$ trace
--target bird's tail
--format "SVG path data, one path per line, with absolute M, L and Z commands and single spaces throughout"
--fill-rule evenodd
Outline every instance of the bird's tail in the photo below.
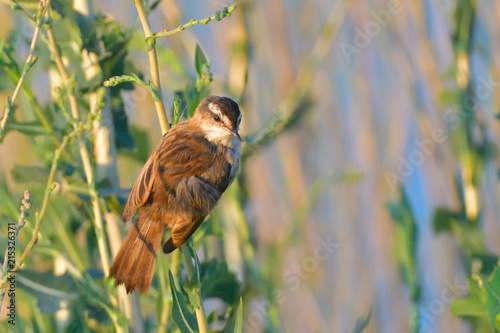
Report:
M 157 254 L 162 238 L 165 227 L 163 223 L 152 221 L 148 219 L 139 219 L 128 233 L 121 248 L 113 261 L 110 270 L 109 276 L 114 277 L 116 281 L 116 285 L 124 284 L 128 293 L 136 289 L 141 293 L 145 293 L 148 291 L 152 281 Z

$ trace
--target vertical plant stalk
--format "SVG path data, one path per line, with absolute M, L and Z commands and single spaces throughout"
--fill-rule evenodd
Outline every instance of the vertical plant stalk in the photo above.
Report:
M 166 332 L 172 305 L 172 299 L 167 297 L 168 287 L 169 283 L 166 278 L 167 274 L 167 271 L 164 266 L 164 262 L 160 261 L 159 272 L 160 279 L 159 283 L 162 296 L 162 311 L 159 320 L 159 324 L 157 329 L 157 333 L 162 333 Z M 173 276 L 177 276 L 178 272 L 179 258 L 179 251 L 174 251 L 170 256 L 171 261 L 170 262 L 171 272 Z
M 161 128 L 162 134 L 164 134 L 169 130 L 169 126 L 163 101 L 162 94 L 159 72 L 159 68 L 157 56 L 154 39 L 153 38 L 152 45 L 148 46 L 147 52 L 148 52 L 151 73 L 151 77 L 154 88 L 157 93 L 157 99 L 154 101 L 158 116 Z M 144 32 L 146 39 L 152 36 L 150 24 L 144 9 L 143 2 L 142 0 L 134 0 L 137 10 Z
M 198 324 L 199 332 L 202 333 L 208 333 L 208 326 L 203 305 L 203 300 L 200 288 L 198 291 L 198 295 L 200 299 L 200 307 L 196 308 L 195 309 L 196 316 Z M 189 246 L 186 241 L 182 246 L 182 250 L 186 266 L 187 274 L 190 282 L 194 275 L 195 271 L 190 252 Z
M 110 263 L 103 225 L 103 217 L 99 201 L 99 197 L 96 188 L 90 157 L 82 134 L 77 135 L 80 154 L 86 177 L 94 215 L 94 225 L 96 232 L 96 237 L 104 275 L 109 276 Z M 80 118 L 80 114 L 78 108 L 78 104 L 72 83 L 62 60 L 62 57 L 59 51 L 54 33 L 50 25 L 47 29 L 47 34 L 49 45 L 67 93 L 72 117 L 78 122 Z M 112 318 L 116 332 L 120 333 L 125 332 L 124 328 L 117 323 L 116 318 Z M 109 294 L 110 301 L 113 306 L 118 306 L 118 301 L 113 295 Z
M 89 188 L 89 192 L 92 199 L 92 207 L 95 217 L 95 225 L 97 232 L 98 245 L 104 273 L 107 276 L 109 272 L 109 256 L 107 252 L 104 236 L 102 214 L 98 199 L 98 195 L 95 186 L 92 166 L 88 150 L 85 144 L 84 138 L 81 134 L 77 136 L 79 148 L 83 166 Z M 67 91 L 72 117 L 77 121 L 79 121 L 80 117 L 77 100 L 73 90 L 69 76 L 63 63 L 61 55 L 60 55 L 54 33 L 51 27 L 46 29 L 49 42 L 57 67 L 62 78 Z
M 104 236 L 102 213 L 99 202 L 99 197 L 95 185 L 92 167 L 89 154 L 82 134 L 77 135 L 80 154 L 88 185 L 92 203 L 92 208 L 94 215 L 94 226 L 96 230 L 96 235 L 99 252 L 103 269 L 104 275 L 108 277 L 110 265 L 106 242 Z M 68 74 L 64 65 L 58 49 L 54 33 L 51 27 L 47 27 L 47 35 L 52 54 L 54 55 L 54 59 L 67 91 L 72 116 L 77 122 L 80 118 L 77 100 Z M 124 332 L 124 329 L 117 322 L 114 317 L 112 318 L 117 332 Z M 118 305 L 116 298 L 109 294 L 110 300 L 114 307 Z
M 97 90 L 90 93 L 89 98 L 90 114 L 101 114 L 101 118 L 94 121 L 92 132 L 94 140 L 94 154 L 96 163 L 95 176 L 98 182 L 107 178 L 110 187 L 115 188 L 119 188 L 119 181 L 117 167 L 117 152 L 115 140 L 115 132 L 110 100 L 109 89 L 102 87 Z M 106 230 L 112 256 L 116 255 L 122 244 L 120 225 L 120 221 L 113 212 L 109 212 L 104 208 L 104 216 L 107 226 Z M 89 81 L 98 76 L 102 76 L 102 70 L 99 64 L 99 55 L 84 48 L 82 52 L 83 68 L 86 80 Z M 135 332 L 141 333 L 143 326 L 142 322 L 136 322 L 133 317 L 132 304 L 132 296 L 127 294 L 124 286 L 118 286 L 117 293 L 119 308 L 133 324 Z M 74 9 L 82 15 L 90 26 L 95 19 L 91 0 L 74 0 L 73 5 Z M 103 54 L 102 46 L 98 53 Z
M 157 93 L 158 97 L 155 101 L 155 105 L 157 110 L 159 120 L 163 135 L 168 131 L 169 127 L 162 98 L 161 87 L 159 73 L 159 69 L 155 45 L 155 40 L 153 39 L 152 44 L 148 48 L 148 52 L 150 64 L 151 74 L 153 85 Z M 149 21 L 145 12 L 142 0 L 135 0 L 134 2 L 143 28 L 146 39 L 152 35 Z M 196 315 L 200 332 L 204 333 L 208 332 L 206 318 L 202 303 L 201 307 L 196 309 Z M 182 247 L 185 258 L 185 262 L 189 277 L 190 278 L 194 272 L 194 268 L 190 257 L 188 244 L 184 244 Z M 199 294 L 201 300 L 201 291 Z
M 7 121 L 12 111 L 14 103 L 15 103 L 28 73 L 35 63 L 37 58 L 34 54 L 35 49 L 38 38 L 48 9 L 50 5 L 50 0 L 46 0 L 46 2 L 40 1 L 38 5 L 38 11 L 36 15 L 36 25 L 32 40 L 30 46 L 29 53 L 18 82 L 13 93 L 12 97 L 7 99 L 4 114 L 0 123 L 0 142 L 5 132 L 5 129 Z M 41 122 L 46 121 L 46 119 L 42 117 Z M 46 123 L 43 125 L 47 125 Z

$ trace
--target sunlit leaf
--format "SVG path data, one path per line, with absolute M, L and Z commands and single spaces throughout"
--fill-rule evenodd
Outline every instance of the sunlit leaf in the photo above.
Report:
M 485 304 L 485 307 L 488 313 L 491 324 L 496 327 L 497 321 L 497 317 L 500 313 L 500 267 L 497 267 L 494 272 L 491 278 L 489 279 L 483 277 L 482 280 L 484 286 L 487 292 L 487 300 Z
M 207 59 L 199 45 L 197 43 L 195 50 L 195 64 L 196 70 L 199 76 L 201 76 L 202 75 L 203 65 L 207 63 Z
M 199 282 L 195 280 L 192 280 L 192 281 L 184 285 L 183 287 L 187 294 L 189 299 L 189 301 L 194 308 L 198 308 L 201 307 L 201 300 L 199 296 L 200 288 Z
M 170 270 L 169 271 L 169 282 L 173 301 L 172 312 L 172 317 L 174 322 L 182 333 L 192 333 L 197 332 L 197 325 L 196 320 L 193 314 L 187 309 L 185 297 L 175 286 L 174 279 Z
M 234 333 L 242 333 L 243 317 L 243 305 L 242 298 L 240 298 L 240 302 L 237 311 L 236 316 L 236 320 L 235 324 Z

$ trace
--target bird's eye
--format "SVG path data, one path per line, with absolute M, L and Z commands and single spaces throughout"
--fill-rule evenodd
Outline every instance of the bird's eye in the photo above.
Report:
M 217 115 L 215 115 L 214 118 L 215 121 L 220 121 L 220 117 Z

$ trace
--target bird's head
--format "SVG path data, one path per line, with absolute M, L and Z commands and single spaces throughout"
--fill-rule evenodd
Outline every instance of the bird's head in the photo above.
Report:
M 208 140 L 215 143 L 220 143 L 227 146 L 231 146 L 242 143 L 238 131 L 242 116 L 238 104 L 230 98 L 215 96 L 210 96 L 212 97 L 205 98 L 198 106 L 195 112 L 194 117 Z

